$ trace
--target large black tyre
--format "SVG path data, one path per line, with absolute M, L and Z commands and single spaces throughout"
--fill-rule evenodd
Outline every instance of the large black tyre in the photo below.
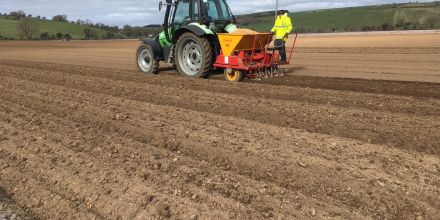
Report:
M 185 77 L 190 78 L 206 77 L 211 69 L 213 64 L 213 53 L 211 45 L 208 39 L 204 37 L 199 37 L 194 34 L 190 32 L 186 32 L 179 37 L 176 44 L 174 52 L 174 61 L 180 74 Z
M 154 52 L 154 51 L 151 46 L 146 44 L 143 44 L 138 47 L 136 55 L 136 62 L 139 72 L 146 74 L 157 74 L 159 71 L 159 60 L 155 57 Z
M 173 69 L 177 69 L 177 66 L 175 60 L 175 45 L 171 47 L 171 51 L 172 57 L 171 61 L 172 67 Z

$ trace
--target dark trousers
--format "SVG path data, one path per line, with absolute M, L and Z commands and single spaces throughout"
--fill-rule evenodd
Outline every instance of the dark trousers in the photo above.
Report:
M 275 48 L 277 48 L 281 57 L 281 62 L 286 62 L 287 60 L 286 50 L 285 45 L 285 41 L 282 39 L 276 39 L 274 43 Z

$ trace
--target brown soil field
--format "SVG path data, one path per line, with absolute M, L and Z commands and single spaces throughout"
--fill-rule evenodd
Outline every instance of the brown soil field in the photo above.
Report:
M 12 207 L 24 219 L 295 219 L 438 219 L 440 215 L 440 45 L 438 34 L 406 34 L 400 35 L 338 36 L 301 36 L 292 65 L 284 70 L 288 76 L 272 79 L 232 84 L 222 80 L 219 74 L 209 79 L 186 80 L 168 66 L 162 67 L 163 74 L 148 76 L 137 73 L 133 58 L 138 41 L 104 41 L 36 42 L 0 41 L 0 215 L 3 207 Z
M 297 47 L 289 71 L 302 76 L 310 76 L 388 80 L 432 82 L 440 83 L 440 37 L 440 33 L 419 33 L 414 34 L 404 32 L 404 34 L 393 34 L 337 35 L 300 35 L 297 42 Z M 93 67 L 114 68 L 128 70 L 136 70 L 133 60 L 133 53 L 139 44 L 138 40 L 128 40 L 124 41 L 73 41 L 69 42 L 5 41 L 0 41 L 0 59 L 17 60 L 88 66 Z M 294 42 L 288 42 L 289 46 Z

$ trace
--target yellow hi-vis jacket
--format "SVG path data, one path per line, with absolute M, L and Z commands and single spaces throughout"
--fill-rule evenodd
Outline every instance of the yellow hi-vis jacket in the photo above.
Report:
M 287 34 L 288 34 L 292 31 L 293 27 L 292 22 L 291 24 L 291 19 L 289 18 L 287 13 L 283 14 L 285 15 L 281 15 L 277 16 L 274 27 L 271 30 L 271 32 L 274 32 L 276 37 L 276 39 L 282 39 L 286 42 L 288 38 Z

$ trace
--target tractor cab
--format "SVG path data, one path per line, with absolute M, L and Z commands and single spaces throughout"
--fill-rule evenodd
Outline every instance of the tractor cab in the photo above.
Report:
M 179 0 L 171 4 L 175 7 L 167 7 L 167 12 L 168 16 L 165 16 L 164 23 L 164 27 L 168 26 L 172 32 L 192 23 L 196 23 L 207 26 L 211 30 L 214 32 L 224 32 L 224 29 L 227 25 L 235 23 L 235 18 L 232 14 L 225 0 Z M 163 30 L 166 31 L 166 28 Z

